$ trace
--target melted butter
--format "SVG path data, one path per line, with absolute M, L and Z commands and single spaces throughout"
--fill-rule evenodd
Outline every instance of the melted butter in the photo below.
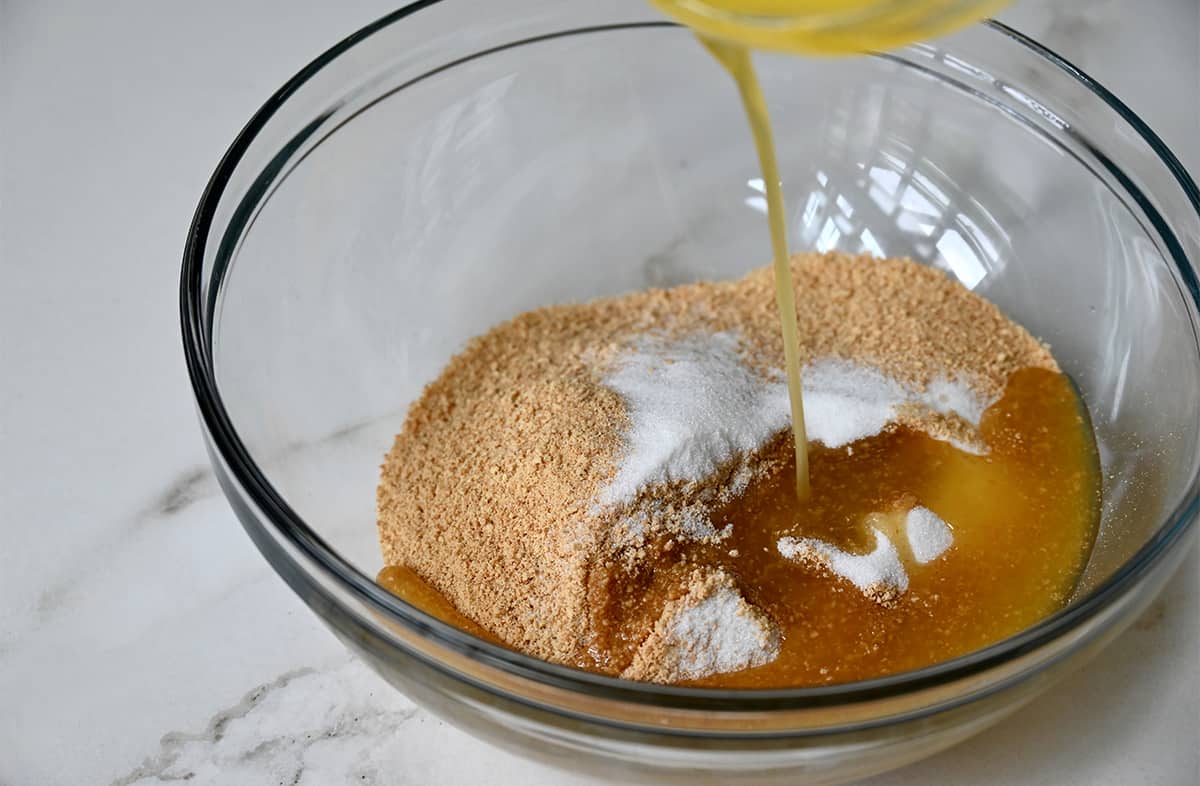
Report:
M 707 678 L 697 684 L 725 687 L 776 687 L 813 685 L 865 679 L 927 666 L 978 649 L 1016 633 L 1061 608 L 1069 598 L 1089 556 L 1099 521 L 1100 480 L 1091 428 L 1068 379 L 1060 374 L 1030 368 L 1013 375 L 1005 394 L 983 417 L 980 430 L 990 452 L 979 457 L 915 431 L 900 428 L 837 450 L 816 446 L 812 453 L 813 497 L 798 505 L 788 492 L 785 471 L 756 485 L 712 519 L 734 523 L 732 534 L 720 547 L 695 556 L 724 564 L 742 585 L 745 596 L 780 624 L 784 639 L 779 658 L 759 668 Z M 922 566 L 910 558 L 903 528 L 887 533 L 904 558 L 910 585 L 891 608 L 879 605 L 848 582 L 823 570 L 782 558 L 775 544 L 783 536 L 819 538 L 848 551 L 865 554 L 874 544 L 867 522 L 872 513 L 907 510 L 917 504 L 931 509 L 953 528 L 953 544 L 942 556 Z
M 772 245 L 777 307 L 781 323 L 793 429 L 795 493 L 803 501 L 810 491 L 808 450 L 804 426 L 794 289 L 790 271 L 783 196 L 768 110 L 751 57 L 751 48 L 770 48 L 793 52 L 845 54 L 892 47 L 931 37 L 986 17 L 987 12 L 1003 5 L 1003 0 L 984 2 L 959 0 L 717 0 L 651 0 L 659 9 L 691 28 L 713 57 L 729 72 L 737 86 L 759 158 L 767 197 L 769 231 Z
M 701 35 L 733 42 L 745 47 L 806 54 L 839 55 L 889 49 L 938 36 L 980 20 L 1008 4 L 1008 0 L 649 0 L 654 6 Z
M 789 260 L 783 197 L 768 111 L 748 50 L 744 47 L 717 39 L 701 37 L 701 41 L 715 58 L 729 71 L 738 87 L 755 143 L 763 174 L 768 206 L 768 222 L 772 248 L 777 309 L 780 317 L 785 355 L 785 365 L 793 427 L 793 439 L 795 492 L 798 499 L 804 500 L 810 493 L 808 450 L 805 431 L 799 357 L 799 340 L 793 283 Z
M 811 446 L 812 495 L 798 502 L 792 489 L 793 453 L 786 433 L 765 448 L 758 458 L 773 470 L 724 507 L 713 512 L 714 524 L 733 523 L 731 534 L 717 546 L 657 542 L 650 558 L 633 570 L 594 571 L 589 593 L 596 636 L 592 662 L 578 666 L 618 674 L 694 564 L 721 566 L 734 575 L 747 599 L 765 611 L 781 628 L 783 645 L 776 661 L 754 669 L 709 677 L 694 684 L 716 687 L 795 687 L 865 679 L 930 665 L 983 647 L 1018 632 L 1064 606 L 1088 559 L 1098 525 L 1100 492 L 1098 462 L 1090 426 L 1068 378 L 1053 372 L 1028 368 L 1013 375 L 1004 396 L 984 413 L 980 429 L 989 453 L 975 456 L 913 430 L 898 428 L 839 449 Z M 847 551 L 866 553 L 874 543 L 867 522 L 871 514 L 906 510 L 917 504 L 931 509 L 953 527 L 954 544 L 938 558 L 922 566 L 909 558 L 902 527 L 888 533 L 905 559 L 910 585 L 893 606 L 880 606 L 846 581 L 823 570 L 782 558 L 776 545 L 783 536 L 819 538 Z M 468 631 L 496 641 L 409 569 L 390 567 L 380 574 L 380 584 L 417 606 Z
M 405 566 L 391 565 L 382 569 L 378 575 L 376 580 L 379 585 L 393 594 L 425 612 L 466 632 L 495 644 L 504 644 L 499 638 L 462 613 L 440 592 L 424 580 L 413 570 Z

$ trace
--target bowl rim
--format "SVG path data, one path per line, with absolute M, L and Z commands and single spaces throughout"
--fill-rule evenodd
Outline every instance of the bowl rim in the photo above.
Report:
M 438 644 L 514 676 L 575 693 L 643 705 L 729 713 L 803 709 L 875 701 L 942 686 L 978 674 L 1031 653 L 1107 610 L 1141 580 L 1192 527 L 1200 510 L 1200 475 L 1195 475 L 1180 501 L 1145 544 L 1085 597 L 1019 633 L 975 651 L 930 666 L 873 679 L 815 687 L 758 689 L 725 689 L 669 686 L 630 681 L 558 665 L 486 642 L 441 621 L 384 590 L 344 559 L 298 516 L 265 477 L 242 442 L 224 406 L 215 377 L 210 334 L 207 330 L 215 289 L 204 299 L 204 255 L 219 203 L 252 142 L 290 97 L 327 65 L 364 40 L 420 10 L 447 0 L 416 0 L 349 35 L 302 68 L 264 103 L 230 144 L 206 186 L 191 222 L 184 250 L 180 284 L 180 314 L 185 361 L 201 421 L 212 447 L 233 477 L 283 539 L 302 554 L 327 577 L 378 614 Z M 1200 216 L 1200 191 L 1175 155 L 1137 114 L 1086 73 L 1056 53 L 1003 23 L 987 19 L 981 25 L 1026 49 L 1083 86 L 1130 125 L 1166 167 Z M 1200 309 L 1200 288 L 1195 270 L 1157 212 L 1140 191 L 1124 178 L 1122 184 L 1151 216 L 1196 308 Z M 666 20 L 596 27 L 587 30 L 678 26 Z M 430 664 L 458 679 L 471 679 L 443 663 Z M 251 188 L 240 204 L 270 195 Z M 497 694 L 506 692 L 499 687 L 479 685 Z M 1123 177 L 1111 162 L 1105 162 L 1112 174 Z

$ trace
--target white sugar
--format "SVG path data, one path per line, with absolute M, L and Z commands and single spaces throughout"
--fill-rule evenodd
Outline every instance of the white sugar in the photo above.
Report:
M 953 535 L 950 526 L 932 511 L 925 507 L 917 506 L 908 511 L 905 522 L 906 534 L 913 557 L 918 563 L 923 564 L 933 561 L 943 554 L 953 543 Z
M 838 576 L 845 579 L 866 594 L 876 593 L 881 588 L 901 593 L 907 590 L 909 581 L 903 558 L 889 537 L 878 527 L 871 525 L 885 522 L 903 514 L 904 533 L 913 561 L 922 565 L 931 562 L 944 554 L 953 543 L 953 534 L 951 526 L 928 508 L 917 506 L 904 513 L 874 513 L 864 517 L 864 525 L 870 528 L 875 538 L 875 547 L 870 553 L 862 555 L 852 554 L 819 539 L 784 537 L 777 542 L 777 550 L 787 559 L 816 562 Z
M 635 545 L 643 542 L 655 521 L 669 517 L 673 525 L 672 530 L 690 539 L 700 541 L 718 542 L 732 534 L 732 523 L 726 522 L 719 528 L 712 520 L 709 509 L 704 505 L 696 504 L 667 509 L 656 500 L 645 501 L 614 520 L 610 534 L 612 544 L 619 547 Z
M 956 414 L 973 425 L 978 425 L 985 406 L 965 382 L 938 377 L 931 380 L 924 391 L 918 391 L 902 384 L 873 368 L 857 365 L 844 360 L 826 358 L 817 360 L 804 368 L 802 375 L 805 421 L 810 440 L 832 448 L 842 447 L 860 439 L 876 435 L 896 419 L 899 408 L 906 404 L 917 404 L 942 414 Z M 969 446 L 955 444 L 961 449 L 970 450 Z
M 696 679 L 715 674 L 731 672 L 762 665 L 776 659 L 779 649 L 779 636 L 763 616 L 755 611 L 735 589 L 720 585 L 711 595 L 679 611 L 669 625 L 666 643 L 674 661 L 672 667 L 679 680 Z
M 816 559 L 833 573 L 847 580 L 864 593 L 873 593 L 884 587 L 899 592 L 906 591 L 909 583 L 908 576 L 898 552 L 886 534 L 875 528 L 875 548 L 866 555 L 857 555 L 844 551 L 818 539 L 783 537 L 776 544 L 781 555 L 789 559 Z
M 961 380 L 951 381 L 941 376 L 932 380 L 920 397 L 920 401 L 934 411 L 944 414 L 957 414 L 973 425 L 979 425 L 986 404 Z
M 736 455 L 750 453 L 790 423 L 786 387 L 780 395 L 779 385 L 765 383 L 744 365 L 739 355 L 737 336 L 726 332 L 671 341 L 648 337 L 640 341 L 635 351 L 624 356 L 603 383 L 625 399 L 630 425 L 625 437 L 626 450 L 614 479 L 600 492 L 600 504 L 631 502 L 646 486 L 676 481 L 695 482 L 708 477 Z
M 674 339 L 646 336 L 618 360 L 603 383 L 623 397 L 631 424 L 624 436 L 625 450 L 613 480 L 601 490 L 598 501 L 601 506 L 631 502 L 646 487 L 664 483 L 702 481 L 737 456 L 753 452 L 791 424 L 787 389 L 781 372 L 769 380 L 755 373 L 743 361 L 738 337 L 733 331 Z M 898 407 L 913 402 L 943 413 L 956 413 L 976 426 L 985 406 L 960 380 L 934 379 L 923 392 L 908 388 L 875 369 L 828 357 L 809 364 L 802 372 L 806 428 L 810 441 L 837 448 L 878 433 L 896 419 Z
M 845 361 L 826 359 L 806 366 L 802 375 L 805 421 L 810 440 L 835 448 L 880 433 L 896 416 L 896 407 L 908 399 L 904 386 L 875 370 L 855 365 Z

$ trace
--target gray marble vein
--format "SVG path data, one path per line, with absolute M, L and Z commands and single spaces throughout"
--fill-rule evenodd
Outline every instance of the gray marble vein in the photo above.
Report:
M 80 553 L 80 564 L 71 564 L 64 570 L 60 569 L 60 577 L 47 585 L 36 600 L 31 625 L 43 624 L 63 607 L 86 581 L 90 565 L 103 564 L 105 554 L 121 547 L 125 538 L 135 535 L 143 529 L 160 524 L 180 513 L 199 500 L 212 497 L 220 491 L 209 467 L 197 467 L 182 472 L 144 508 L 121 522 L 119 526 L 106 530 L 104 538 L 92 548 Z
M 216 489 L 215 480 L 209 466 L 186 471 L 164 491 L 154 506 L 147 512 L 151 515 L 139 516 L 137 522 L 142 523 L 149 521 L 154 517 L 169 516 L 185 508 L 200 498 L 214 493 Z
M 273 691 L 284 688 L 294 680 L 312 674 L 312 669 L 306 668 L 287 672 L 272 682 L 257 686 L 250 691 L 236 704 L 215 714 L 204 731 L 198 733 L 184 732 L 169 732 L 161 738 L 159 755 L 149 759 L 126 775 L 112 781 L 112 786 L 126 786 L 145 780 L 192 780 L 196 774 L 190 770 L 178 774 L 170 772 L 184 755 L 190 744 L 215 745 L 223 739 L 229 724 L 246 717 L 262 699 Z M 255 757 L 273 747 L 277 747 L 278 740 L 266 740 L 240 755 L 243 760 Z
M 359 662 L 346 660 L 336 667 L 322 670 L 301 667 L 248 691 L 238 702 L 215 713 L 200 732 L 172 731 L 161 737 L 158 752 L 111 782 L 110 786 L 143 786 L 147 784 L 182 781 L 198 784 L 277 783 L 290 785 L 350 782 L 369 784 L 380 783 L 383 776 L 376 762 L 378 750 L 386 747 L 392 735 L 404 733 L 403 725 L 417 715 L 419 709 L 398 696 L 374 696 L 375 680 Z M 345 751 L 356 752 L 346 758 Z
M 180 473 L 153 497 L 152 501 L 132 515 L 120 521 L 118 525 L 106 530 L 104 539 L 94 547 L 82 553 L 80 562 L 59 570 L 59 577 L 47 584 L 35 602 L 32 626 L 42 625 L 64 608 L 88 581 L 89 573 L 97 563 L 102 564 L 107 553 L 122 548 L 127 538 L 134 537 L 146 529 L 169 523 L 198 502 L 219 496 L 220 489 L 210 466 L 191 468 Z M 381 419 L 372 418 L 348 424 L 312 440 L 299 441 L 288 444 L 264 461 L 266 468 L 276 467 L 303 456 L 305 451 L 322 450 L 359 436 L 370 427 L 379 425 Z M 0 637 L 0 656 L 5 652 L 4 641 Z

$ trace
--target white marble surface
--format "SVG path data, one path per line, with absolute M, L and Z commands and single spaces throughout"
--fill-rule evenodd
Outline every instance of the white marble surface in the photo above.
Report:
M 470 783 L 539 785 L 582 782 L 491 749 L 418 710 L 348 655 L 268 568 L 238 525 L 209 475 L 181 358 L 176 311 L 178 264 L 187 224 L 204 183 L 226 145 L 262 100 L 291 73 L 330 43 L 389 9 L 381 0 L 216 2 L 0 0 L 0 369 L 0 784 L 148 784 L 187 777 L 193 784 Z M 986 735 L 919 765 L 873 780 L 871 784 L 1194 784 L 1200 781 L 1200 561 L 1194 552 L 1150 612 L 1091 665 Z M 1194 172 L 1200 172 L 1200 7 L 1192 0 L 1083 0 L 1018 8 L 1006 17 L 1091 71 L 1147 118 Z

